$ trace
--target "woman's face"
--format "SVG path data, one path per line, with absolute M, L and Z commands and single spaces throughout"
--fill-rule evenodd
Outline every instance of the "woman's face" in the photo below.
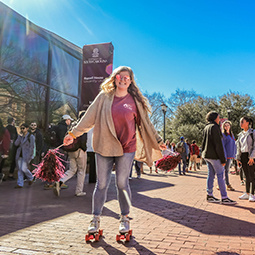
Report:
M 22 134 L 26 134 L 27 133 L 29 128 L 27 128 L 23 126 L 21 126 L 20 129 Z
M 128 71 L 121 71 L 120 73 L 116 75 L 115 79 L 115 83 L 117 87 L 117 90 L 126 91 L 127 91 L 127 90 L 131 83 L 131 79 L 130 75 Z
M 224 131 L 225 129 L 228 134 L 230 131 L 230 127 L 231 127 L 229 123 L 225 123 L 224 126 Z
M 245 119 L 241 119 L 240 122 L 240 127 L 245 130 L 248 130 L 249 126 L 249 121 L 248 123 Z

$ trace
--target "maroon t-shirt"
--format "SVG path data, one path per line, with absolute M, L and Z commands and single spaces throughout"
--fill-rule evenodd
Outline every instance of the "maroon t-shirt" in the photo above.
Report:
M 135 152 L 136 150 L 136 124 L 135 119 L 137 119 L 137 110 L 136 105 L 132 96 L 128 93 L 126 96 L 122 97 L 118 97 L 114 96 L 114 98 L 112 106 L 112 115 L 117 137 L 122 145 L 124 153 L 128 153 Z

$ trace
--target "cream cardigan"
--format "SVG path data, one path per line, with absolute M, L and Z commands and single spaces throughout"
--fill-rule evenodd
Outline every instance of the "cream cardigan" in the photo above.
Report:
M 100 92 L 88 109 L 85 114 L 77 124 L 71 131 L 76 138 L 87 132 L 94 127 L 93 134 L 93 148 L 95 152 L 103 156 L 108 157 L 123 156 L 123 151 L 122 146 L 116 135 L 111 109 L 114 96 L 114 94 Z M 135 99 L 135 101 L 140 119 L 140 125 L 137 125 L 136 132 L 136 150 L 135 159 L 144 162 L 149 166 L 153 166 L 153 161 L 160 159 L 162 155 L 158 145 L 163 143 L 162 138 L 158 134 L 150 120 L 148 115 L 140 102 Z

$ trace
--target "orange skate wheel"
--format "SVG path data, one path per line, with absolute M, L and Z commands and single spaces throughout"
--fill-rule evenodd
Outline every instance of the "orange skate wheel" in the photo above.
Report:
M 101 228 L 99 231 L 99 235 L 102 236 L 103 234 L 103 230 Z
M 117 242 L 120 241 L 120 235 L 117 234 L 116 236 L 116 240 Z
M 130 241 L 130 234 L 127 234 L 126 237 L 126 241 Z
M 95 241 L 99 241 L 100 236 L 101 235 L 97 234 L 95 236 Z
M 90 240 L 89 238 L 89 234 L 86 234 L 85 236 L 85 240 L 86 242 Z

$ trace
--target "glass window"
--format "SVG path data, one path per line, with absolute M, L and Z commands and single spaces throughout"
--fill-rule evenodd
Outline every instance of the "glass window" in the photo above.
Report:
M 28 123 L 32 121 L 36 121 L 39 127 L 43 127 L 45 118 L 45 98 L 47 87 L 31 82 L 27 80 L 14 75 L 10 74 L 6 72 L 1 72 L 0 81 L 0 118 L 6 119 L 10 116 L 14 117 L 18 125 L 24 122 Z
M 47 79 L 48 52 L 49 48 L 49 43 L 44 38 L 40 36 L 36 33 L 32 31 L 28 25 L 18 22 L 15 18 L 11 17 L 6 17 L 3 22 L 3 36 L 1 50 L 1 59 L 3 67 L 14 72 L 41 82 L 46 83 Z
M 76 119 L 77 114 L 78 102 L 77 98 L 72 97 L 56 91 L 52 89 L 51 89 L 50 93 L 49 112 L 50 123 L 56 124 L 60 121 L 62 116 L 66 114 L 70 115 L 72 118 Z
M 73 95 L 77 97 L 78 96 L 79 78 L 79 69 L 80 61 L 55 45 L 53 45 L 52 50 L 52 62 L 51 83 L 51 87 L 69 94 Z

